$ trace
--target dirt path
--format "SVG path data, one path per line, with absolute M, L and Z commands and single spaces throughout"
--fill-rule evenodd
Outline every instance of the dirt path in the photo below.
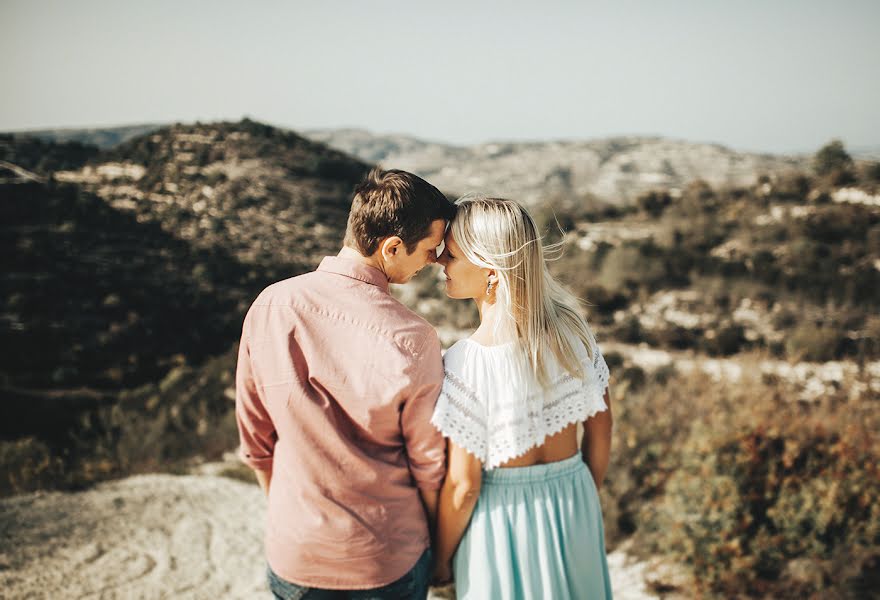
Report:
M 0 597 L 11 599 L 66 598 L 101 599 L 249 599 L 270 597 L 265 586 L 261 538 L 266 504 L 258 487 L 227 478 L 208 475 L 177 476 L 156 474 L 105 483 L 85 492 L 28 494 L 0 501 Z M 617 600 L 640 600 L 655 597 L 645 592 L 639 565 L 627 565 L 624 555 L 614 553 L 609 557 Z M 434 598 L 450 598 L 448 594 L 437 594 Z

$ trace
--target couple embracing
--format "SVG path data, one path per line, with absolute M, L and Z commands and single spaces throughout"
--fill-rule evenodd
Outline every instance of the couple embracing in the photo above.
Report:
M 455 580 L 458 599 L 602 599 L 611 597 L 598 493 L 609 461 L 611 422 L 607 366 L 576 301 L 549 275 L 535 223 L 523 207 L 509 200 L 469 196 L 452 204 L 434 186 L 409 172 L 376 169 L 356 188 L 341 252 L 323 260 L 315 271 L 268 286 L 253 303 L 244 321 L 236 378 L 236 413 L 241 441 L 240 458 L 253 469 L 268 499 L 266 546 L 269 586 L 276 598 L 424 599 L 430 586 Z M 481 325 L 442 354 L 436 330 L 389 294 L 389 283 L 406 284 L 422 267 L 441 264 L 449 297 L 477 302 Z M 584 423 L 583 442 L 578 442 L 577 423 Z

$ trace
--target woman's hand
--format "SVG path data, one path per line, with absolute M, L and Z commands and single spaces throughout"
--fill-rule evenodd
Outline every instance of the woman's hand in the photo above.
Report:
M 435 563 L 432 578 L 432 585 L 437 586 L 443 586 L 452 581 L 452 571 L 450 563 Z

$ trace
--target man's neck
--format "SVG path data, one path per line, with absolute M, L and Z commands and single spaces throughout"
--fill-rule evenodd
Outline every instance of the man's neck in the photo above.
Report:
M 363 264 L 380 270 L 386 277 L 388 279 L 384 266 L 378 258 L 369 256 L 365 256 L 353 248 L 344 245 L 337 255 L 340 258 L 354 260 Z

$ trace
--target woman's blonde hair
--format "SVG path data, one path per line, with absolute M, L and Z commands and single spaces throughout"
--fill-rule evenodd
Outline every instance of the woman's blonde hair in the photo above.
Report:
M 584 378 L 584 370 L 574 345 L 582 341 L 592 359 L 593 335 L 584 318 L 580 315 L 578 300 L 551 276 L 546 266 L 545 251 L 535 223 L 524 207 L 511 200 L 478 196 L 466 196 L 456 201 L 457 213 L 451 224 L 452 235 L 467 259 L 478 266 L 495 270 L 497 274 L 496 303 L 507 318 L 498 324 L 497 336 L 502 340 L 514 341 L 518 344 L 541 386 L 549 385 L 546 359 L 551 352 L 565 371 L 578 378 Z

